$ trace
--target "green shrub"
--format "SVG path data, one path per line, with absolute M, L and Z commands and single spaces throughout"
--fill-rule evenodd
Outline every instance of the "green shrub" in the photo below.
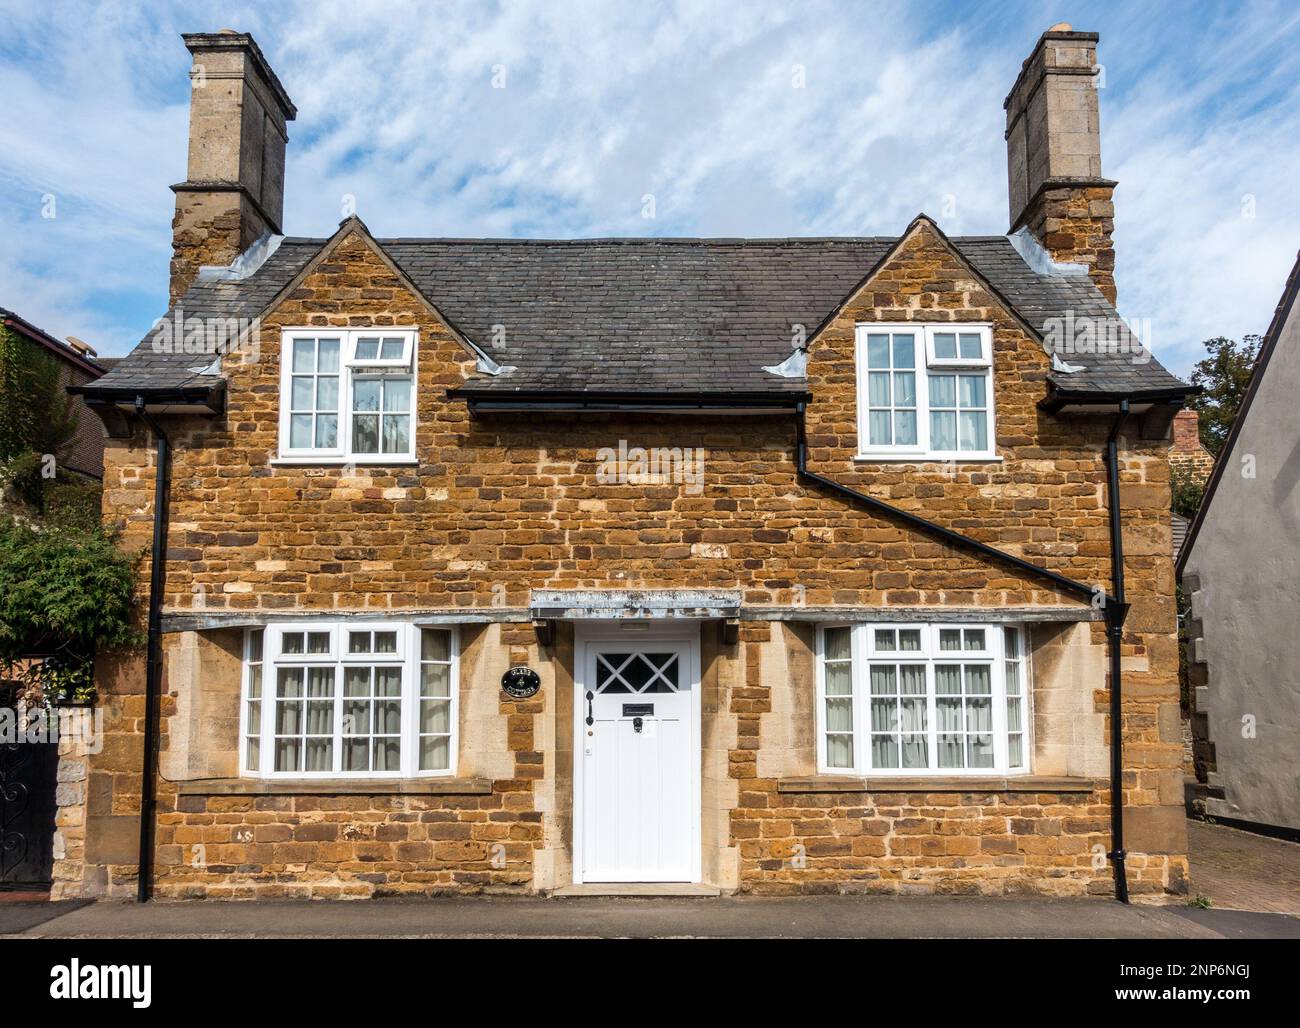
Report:
M 10 663 L 31 654 L 61 654 L 70 662 L 88 659 L 99 649 L 136 645 L 141 641 L 134 616 L 137 556 L 122 553 L 114 537 L 98 527 L 87 531 L 69 527 L 36 524 L 12 516 L 0 515 L 0 663 Z
M 46 483 L 44 496 L 45 522 L 61 527 L 91 533 L 100 528 L 102 521 L 102 484 L 95 482 L 54 480 Z

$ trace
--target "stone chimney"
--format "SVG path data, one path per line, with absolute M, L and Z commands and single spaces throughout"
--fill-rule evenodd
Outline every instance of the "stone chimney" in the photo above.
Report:
M 1101 71 L 1096 62 L 1097 33 L 1075 32 L 1068 24 L 1059 24 L 1042 34 L 1005 101 L 1011 233 L 1026 226 L 1057 262 L 1085 264 L 1095 284 L 1111 303 L 1115 302 L 1112 193 L 1117 183 L 1101 176 L 1098 94 Z
M 201 265 L 227 265 L 265 233 L 282 234 L 286 123 L 294 119 L 297 111 L 251 35 L 223 30 L 216 33 L 183 34 L 183 39 L 193 58 L 187 181 L 171 187 L 176 195 L 169 297 L 173 305 L 193 281 Z

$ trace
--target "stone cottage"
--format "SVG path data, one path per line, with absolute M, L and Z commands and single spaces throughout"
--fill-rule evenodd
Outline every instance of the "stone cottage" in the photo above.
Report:
M 131 548 L 145 547 L 151 647 L 100 661 L 104 746 L 85 758 L 83 803 L 63 810 L 57 894 L 235 898 L 660 889 L 762 893 L 842 891 L 1161 896 L 1186 891 L 1168 458 L 1170 423 L 1190 390 L 1141 348 L 1115 312 L 1112 181 L 1101 176 L 1094 35 L 1062 27 L 1041 36 L 1006 97 L 1010 234 L 952 238 L 923 214 L 889 238 L 486 240 L 377 238 L 354 216 L 327 239 L 281 234 L 286 127 L 298 113 L 252 37 L 232 32 L 184 36 L 206 84 L 192 91 L 188 180 L 176 190 L 170 310 L 114 372 L 82 390 L 109 428 L 104 515 Z

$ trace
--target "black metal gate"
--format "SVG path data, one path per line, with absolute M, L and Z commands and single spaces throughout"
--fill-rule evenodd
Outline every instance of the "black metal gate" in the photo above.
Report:
M 55 793 L 58 760 L 57 743 L 20 741 L 16 742 L 0 742 L 0 891 L 37 891 L 49 888 L 52 878 L 56 801 Z

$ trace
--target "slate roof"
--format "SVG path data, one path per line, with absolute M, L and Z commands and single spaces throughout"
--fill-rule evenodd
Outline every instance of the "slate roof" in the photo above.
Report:
M 736 393 L 788 396 L 806 393 L 806 382 L 763 371 L 790 356 L 795 325 L 804 325 L 809 339 L 898 241 L 893 236 L 860 238 L 524 240 L 386 239 L 376 241 L 459 332 L 499 364 L 516 368 L 507 374 L 473 376 L 461 391 L 494 395 L 539 392 L 593 393 Z M 1118 315 L 1085 275 L 1044 275 L 1034 272 L 1004 236 L 952 237 L 953 245 L 1028 322 L 1037 328 L 1068 313 L 1118 319 Z M 255 274 L 240 282 L 196 282 L 180 301 L 186 317 L 256 317 L 327 241 L 289 236 Z M 102 390 L 212 385 L 220 379 L 207 373 L 209 356 L 156 350 L 151 334 L 92 389 Z M 1154 360 L 1135 364 L 1128 355 L 1104 354 L 1065 356 L 1086 370 L 1052 376 L 1056 385 L 1072 392 L 1186 388 Z M 494 325 L 504 327 L 504 345 L 494 345 Z

